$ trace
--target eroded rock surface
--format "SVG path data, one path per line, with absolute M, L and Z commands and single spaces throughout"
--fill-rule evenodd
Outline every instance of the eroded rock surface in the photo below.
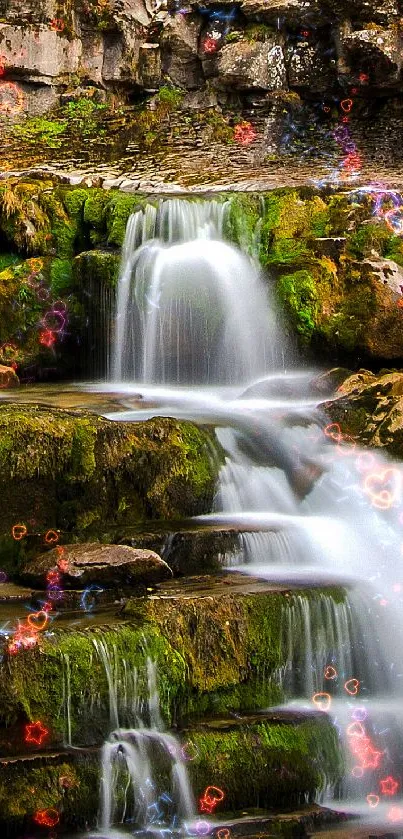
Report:
M 134 548 L 122 545 L 108 545 L 96 543 L 86 543 L 78 545 L 66 546 L 62 548 L 63 574 L 63 586 L 81 589 L 95 583 L 108 587 L 121 585 L 134 586 L 143 586 L 156 583 L 170 578 L 173 574 L 170 568 L 155 551 Z M 56 567 L 61 555 L 56 548 L 26 563 L 20 575 L 23 581 L 38 586 L 43 586 L 47 573 Z
M 403 372 L 393 371 L 378 375 L 365 370 L 361 370 L 345 380 L 338 388 L 338 397 L 334 400 L 323 403 L 322 407 L 331 420 L 338 423 L 343 434 L 351 435 L 359 442 L 384 449 L 395 457 L 403 458 Z

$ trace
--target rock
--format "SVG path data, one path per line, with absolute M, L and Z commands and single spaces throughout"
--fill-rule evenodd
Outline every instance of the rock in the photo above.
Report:
M 218 56 L 218 65 L 219 81 L 221 85 L 229 85 L 240 90 L 246 90 L 255 88 L 270 91 L 288 88 L 284 53 L 281 45 L 274 38 L 261 42 L 251 43 L 244 41 L 229 44 L 223 47 Z
M 146 43 L 141 45 L 139 55 L 138 77 L 141 85 L 147 89 L 156 89 L 161 81 L 162 76 L 161 59 L 161 52 L 159 44 L 150 44 Z
M 55 78 L 64 73 L 74 73 L 78 70 L 80 58 L 82 53 L 82 44 L 79 39 L 69 40 L 54 30 L 44 25 L 39 25 L 34 28 L 29 26 L 18 26 L 0 23 L 0 37 L 2 60 L 7 67 L 7 72 L 18 71 L 18 76 L 35 82 L 40 76 L 42 83 L 51 84 Z
M 342 390 L 343 384 L 348 377 L 351 377 L 351 372 L 347 368 L 337 367 L 315 377 L 310 383 L 311 390 L 321 396 L 330 396 L 336 389 L 340 391 Z
M 318 13 L 319 7 L 317 0 L 242 0 L 241 9 L 244 15 L 254 19 L 258 16 L 263 20 L 273 21 L 279 16 L 286 17 L 291 21 L 295 21 L 300 22 Z
M 341 31 L 340 43 L 346 60 L 349 64 L 357 66 L 371 66 L 371 77 L 378 86 L 386 85 L 398 81 L 401 65 L 401 51 L 398 31 L 394 28 L 386 29 L 379 27 L 364 29 L 345 34 Z
M 0 389 L 6 389 L 18 387 L 20 383 L 19 379 L 14 369 L 11 367 L 0 365 Z
M 163 71 L 174 84 L 188 90 L 196 89 L 204 85 L 204 79 L 201 62 L 198 53 L 198 45 L 201 28 L 201 22 L 190 16 L 179 15 L 172 18 L 168 18 L 165 23 L 161 38 L 162 66 Z
M 321 406 L 331 421 L 339 423 L 342 433 L 353 436 L 360 443 L 386 449 L 393 456 L 403 458 L 403 372 L 397 371 L 386 372 L 377 376 L 368 371 L 363 370 L 353 375 L 343 382 L 339 389 L 340 396 L 332 401 L 324 402 Z
M 288 74 L 288 81 L 291 88 L 309 88 L 309 90 L 322 93 L 331 86 L 332 78 L 329 66 L 323 58 L 323 51 L 318 44 L 313 46 L 306 42 L 302 42 L 298 46 L 287 52 Z
M 362 333 L 361 344 L 365 351 L 373 357 L 387 360 L 403 358 L 403 309 L 400 305 L 400 301 L 403 301 L 402 293 L 403 285 L 403 270 L 391 260 L 384 260 L 376 257 L 372 260 L 366 260 L 362 266 L 364 277 L 367 270 L 373 297 L 373 314 L 365 324 L 365 328 Z
M 165 561 L 154 551 L 135 548 L 123 545 L 108 545 L 96 543 L 83 543 L 85 544 L 64 546 L 62 556 L 63 565 L 62 576 L 62 586 L 67 588 L 84 589 L 95 583 L 105 587 L 118 586 L 144 586 L 157 583 L 170 578 L 174 574 Z M 56 567 L 61 555 L 56 548 L 28 562 L 23 568 L 20 574 L 21 579 L 26 583 L 45 588 L 47 573 Z
M 289 399 L 308 398 L 310 394 L 310 384 L 306 376 L 300 377 L 293 377 L 291 374 L 287 379 L 287 375 L 281 376 L 276 377 L 274 376 L 254 383 L 247 388 L 238 398 L 242 399 Z
M 14 524 L 34 521 L 35 531 L 45 533 L 50 529 L 61 529 L 80 536 L 81 541 L 90 541 L 89 536 L 111 541 L 117 526 L 132 526 L 144 520 L 161 519 L 178 519 L 210 511 L 218 467 L 210 457 L 211 433 L 205 429 L 199 429 L 191 423 L 166 419 L 156 419 L 138 423 L 116 423 L 82 410 L 63 410 L 41 407 L 0 404 L 0 486 L 3 501 L 0 510 L 0 534 L 9 535 Z

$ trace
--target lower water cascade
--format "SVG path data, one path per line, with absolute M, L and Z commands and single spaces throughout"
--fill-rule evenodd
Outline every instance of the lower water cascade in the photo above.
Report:
M 103 388 L 123 392 L 128 409 L 109 415 L 114 421 L 134 421 L 156 415 L 175 416 L 213 425 L 224 454 L 214 512 L 194 519 L 199 527 L 233 527 L 240 535 L 229 568 L 259 577 L 284 592 L 282 636 L 284 666 L 279 676 L 288 709 L 328 714 L 337 730 L 346 765 L 344 783 L 322 792 L 322 803 L 391 826 L 403 826 L 403 646 L 401 543 L 402 468 L 375 451 L 370 457 L 354 443 L 334 442 L 326 432 L 327 421 L 317 406 L 318 399 L 311 387 L 314 370 L 284 370 L 272 359 L 281 358 L 285 345 L 281 335 L 272 303 L 251 259 L 223 241 L 223 206 L 210 202 L 165 201 L 159 209 L 130 218 L 123 253 L 112 352 L 113 381 Z M 143 829 L 160 821 L 171 831 L 194 814 L 194 802 L 174 737 L 163 733 L 152 672 L 148 678 L 153 708 L 151 729 L 143 728 L 138 717 L 134 728 L 122 728 L 113 698 L 117 686 L 116 665 L 98 645 L 98 653 L 109 671 L 112 733 L 103 748 L 102 829 L 107 830 L 115 820 L 127 819 Z M 367 489 L 366 475 L 392 469 L 391 503 L 380 509 Z M 169 791 L 156 790 L 153 764 L 164 760 Z M 142 411 L 131 405 L 132 394 L 140 394 L 146 406 Z

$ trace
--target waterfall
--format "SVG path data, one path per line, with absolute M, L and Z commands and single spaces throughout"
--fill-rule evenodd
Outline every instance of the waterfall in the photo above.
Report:
M 268 294 L 255 263 L 238 249 L 223 241 L 224 224 L 229 202 L 194 202 L 171 199 L 160 202 L 158 209 L 148 206 L 131 216 L 128 222 L 118 283 L 114 343 L 112 349 L 112 374 L 114 381 L 134 380 L 152 383 L 202 384 L 217 383 L 226 384 L 248 381 L 252 377 L 261 375 L 275 363 L 278 332 L 272 306 L 268 303 Z
M 164 825 L 168 830 L 178 820 L 191 819 L 195 811 L 195 805 L 185 765 L 182 758 L 179 743 L 172 735 L 149 729 L 122 729 L 112 733 L 102 750 L 102 793 L 100 822 L 103 830 L 108 830 L 116 820 L 134 822 L 139 828 L 152 829 L 153 825 L 160 828 Z M 116 811 L 116 803 L 119 799 L 119 791 L 125 787 L 124 800 L 120 802 L 121 808 L 120 819 Z M 167 781 L 170 786 L 170 794 L 166 792 Z
M 140 380 L 142 395 L 151 395 L 150 415 L 187 417 L 217 426 L 217 436 L 226 455 L 220 473 L 214 513 L 196 519 L 196 524 L 238 530 L 237 570 L 255 575 L 283 590 L 282 624 L 282 681 L 287 702 L 306 711 L 328 713 L 337 728 L 347 767 L 343 791 L 343 807 L 372 808 L 371 797 L 392 774 L 402 787 L 401 758 L 403 751 L 403 624 L 401 615 L 402 469 L 375 450 L 370 468 L 378 479 L 387 467 L 397 475 L 390 505 L 377 507 L 367 488 L 363 454 L 357 446 L 332 441 L 326 433 L 327 420 L 316 408 L 318 396 L 311 384 L 315 372 L 279 372 L 285 345 L 277 326 L 267 291 L 252 259 L 224 241 L 226 203 L 175 201 L 162 201 L 152 210 L 138 211 L 129 221 L 122 257 L 113 349 L 113 384 L 130 393 Z M 112 819 L 114 778 L 124 768 L 128 798 L 119 811 L 141 812 L 141 824 L 147 822 L 148 790 L 134 791 L 145 784 L 140 763 L 143 758 L 152 786 L 158 783 L 150 759 L 150 743 L 157 744 L 165 765 L 162 775 L 171 777 L 174 769 L 167 744 L 146 735 L 140 724 L 130 734 L 118 728 L 105 749 L 104 824 Z M 110 418 L 138 420 L 134 410 Z M 149 693 L 155 697 L 154 672 L 148 673 Z M 151 713 L 154 726 L 158 724 L 158 706 Z M 387 792 L 383 812 L 389 820 Z
M 148 698 L 146 703 L 140 703 L 138 691 L 138 673 L 130 670 L 125 659 L 120 657 L 116 645 L 109 646 L 99 637 L 93 640 L 97 657 L 104 667 L 109 693 L 109 715 L 111 732 L 102 749 L 101 799 L 99 820 L 102 830 L 109 831 L 116 822 L 134 822 L 138 828 L 150 829 L 154 827 L 171 829 L 185 819 L 191 819 L 195 812 L 195 805 L 180 744 L 172 734 L 163 731 L 163 723 L 160 711 L 156 663 L 148 655 L 145 660 L 146 680 L 148 687 Z M 122 721 L 137 727 L 121 728 Z M 147 716 L 151 727 L 145 727 L 144 720 Z

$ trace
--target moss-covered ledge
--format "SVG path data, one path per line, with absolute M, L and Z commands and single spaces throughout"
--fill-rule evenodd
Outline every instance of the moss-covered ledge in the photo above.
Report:
M 292 718 L 282 720 L 265 714 L 259 719 L 249 720 L 245 718 L 231 721 L 223 727 L 219 722 L 178 733 L 183 755 L 189 755 L 187 766 L 196 801 L 200 801 L 207 787 L 213 785 L 221 789 L 225 796 L 214 817 L 216 829 L 212 835 L 217 836 L 219 826 L 229 824 L 234 814 L 246 808 L 269 808 L 271 813 L 261 813 L 267 835 L 301 837 L 301 826 L 287 818 L 284 825 L 274 811 L 287 812 L 302 806 L 301 818 L 310 818 L 306 804 L 313 801 L 326 784 L 333 785 L 341 779 L 343 769 L 336 730 L 324 714 L 316 714 L 302 719 Z M 7 759 L 0 760 L 0 824 L 5 836 L 13 836 L 18 831 L 31 829 L 34 812 L 52 807 L 58 811 L 61 827 L 72 829 L 94 826 L 99 805 L 100 771 L 100 755 L 98 750 L 77 750 L 39 754 L 11 761 Z M 166 788 L 167 776 L 161 772 L 156 759 L 153 769 L 155 780 Z M 124 784 L 118 789 L 117 814 L 124 810 Z M 318 823 L 322 817 L 318 808 L 315 813 Z M 244 830 L 238 834 L 235 826 L 234 835 L 245 835 Z
M 40 406 L 1 404 L 0 409 L 0 484 L 2 500 L 0 511 L 0 536 L 10 536 L 14 524 L 24 524 L 29 533 L 45 533 L 51 528 L 61 529 L 61 540 L 76 537 L 83 541 L 91 534 L 97 538 L 112 538 L 117 525 L 136 524 L 147 519 L 176 519 L 210 511 L 218 468 L 212 432 L 199 428 L 191 422 L 157 418 L 138 423 L 117 423 L 82 410 L 62 410 Z
M 326 605 L 343 601 L 346 595 L 342 589 L 293 592 L 271 590 L 267 583 L 256 581 L 253 586 L 247 581 L 228 592 L 200 592 L 191 597 L 179 593 L 168 598 L 153 595 L 133 600 L 119 617 L 111 617 L 106 625 L 92 627 L 82 618 L 79 628 L 56 621 L 41 637 L 36 647 L 11 656 L 6 654 L 0 665 L 0 687 L 2 698 L 0 710 L 0 739 L 4 740 L 6 730 L 12 727 L 14 744 L 18 744 L 18 730 L 22 731 L 24 722 L 40 719 L 50 731 L 49 745 L 71 740 L 75 746 L 100 744 L 109 729 L 133 724 L 133 707 L 146 708 L 148 695 L 147 659 L 155 660 L 162 715 L 168 727 L 209 714 L 227 714 L 231 711 L 254 711 L 284 701 L 284 678 L 290 654 L 289 640 L 284 634 L 288 625 L 288 611 L 302 599 L 309 605 L 312 635 Z M 296 667 L 305 654 L 303 633 L 299 631 L 295 639 L 291 665 Z M 105 664 L 108 660 L 117 699 L 113 701 Z

